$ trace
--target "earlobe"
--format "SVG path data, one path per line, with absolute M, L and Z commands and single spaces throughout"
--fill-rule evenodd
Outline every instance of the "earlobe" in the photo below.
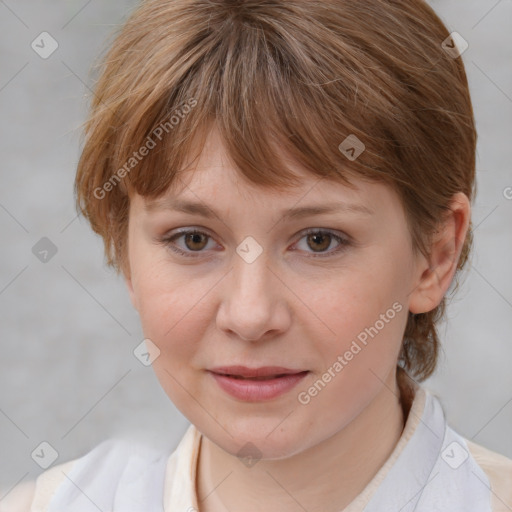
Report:
M 430 258 L 422 257 L 418 265 L 418 278 L 416 286 L 410 293 L 409 310 L 415 314 L 424 313 L 432 310 L 439 305 L 451 284 L 456 271 L 460 255 L 465 241 L 470 219 L 470 204 L 466 195 L 462 193 L 457 193 L 452 200 L 450 211 L 442 225 L 435 235 L 432 244 Z

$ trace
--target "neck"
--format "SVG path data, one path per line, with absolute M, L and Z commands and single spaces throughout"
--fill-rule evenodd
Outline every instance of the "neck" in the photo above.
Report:
M 407 413 L 404 412 L 396 377 L 390 387 L 384 386 L 365 410 L 345 428 L 311 448 L 286 459 L 274 460 L 261 460 L 251 468 L 245 468 L 236 457 L 228 453 L 203 436 L 197 468 L 197 495 L 201 512 L 225 512 L 237 510 L 250 510 L 256 512 L 279 509 L 284 512 L 295 512 L 300 509 L 312 512 L 335 512 L 347 507 L 372 479 L 388 458 L 396 445 L 402 433 Z

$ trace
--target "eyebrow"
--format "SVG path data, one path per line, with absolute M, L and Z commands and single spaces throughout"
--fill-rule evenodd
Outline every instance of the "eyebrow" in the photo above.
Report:
M 317 215 L 342 212 L 351 213 L 356 213 L 368 215 L 373 215 L 374 211 L 361 204 L 337 202 L 335 203 L 296 207 L 281 211 L 279 216 L 283 219 L 297 219 Z M 149 212 L 167 210 L 171 210 L 191 214 L 199 215 L 208 218 L 220 218 L 220 214 L 213 208 L 204 203 L 165 198 L 146 202 L 144 206 L 145 211 Z

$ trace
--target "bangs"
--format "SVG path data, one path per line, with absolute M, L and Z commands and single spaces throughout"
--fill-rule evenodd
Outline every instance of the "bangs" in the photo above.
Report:
M 118 54 L 109 60 L 112 77 L 117 64 L 130 84 L 110 109 L 117 113 L 111 119 L 111 158 L 103 173 L 96 174 L 96 187 L 110 180 L 114 194 L 129 191 L 151 198 L 159 196 L 175 183 L 177 177 L 191 167 L 200 154 L 209 132 L 216 126 L 234 167 L 251 182 L 263 186 L 281 188 L 298 185 L 300 181 L 289 168 L 288 162 L 292 161 L 314 176 L 334 180 L 350 186 L 349 176 L 392 182 L 383 168 L 392 164 L 383 128 L 397 94 L 378 94 L 389 87 L 391 78 L 384 68 L 376 69 L 367 55 L 339 37 L 330 49 L 306 32 L 301 18 L 291 10 L 279 25 L 256 9 L 225 17 L 221 11 L 216 16 L 210 5 L 209 24 L 202 27 L 200 21 L 206 15 L 181 13 L 168 27 L 180 25 L 150 44 L 143 39 L 126 41 L 118 47 Z M 349 136 L 358 138 L 366 147 L 357 159 L 351 160 L 340 151 L 339 146 Z M 139 64 L 136 76 L 127 77 L 129 60 L 139 53 L 139 46 L 152 49 Z M 106 92 L 104 101 L 112 103 L 113 97 Z M 318 23 L 318 30 L 325 32 L 325 25 Z M 315 20 L 308 20 L 309 32 Z M 99 116 L 105 121 L 105 109 Z M 144 37 L 151 38 L 149 29 Z

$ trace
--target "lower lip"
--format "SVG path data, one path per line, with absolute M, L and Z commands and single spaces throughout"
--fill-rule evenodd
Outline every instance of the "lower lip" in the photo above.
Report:
M 222 389 L 230 395 L 238 399 L 246 401 L 264 401 L 273 399 L 289 391 L 301 381 L 309 372 L 306 371 L 301 373 L 288 375 L 267 380 L 261 380 L 239 379 L 210 372 Z

